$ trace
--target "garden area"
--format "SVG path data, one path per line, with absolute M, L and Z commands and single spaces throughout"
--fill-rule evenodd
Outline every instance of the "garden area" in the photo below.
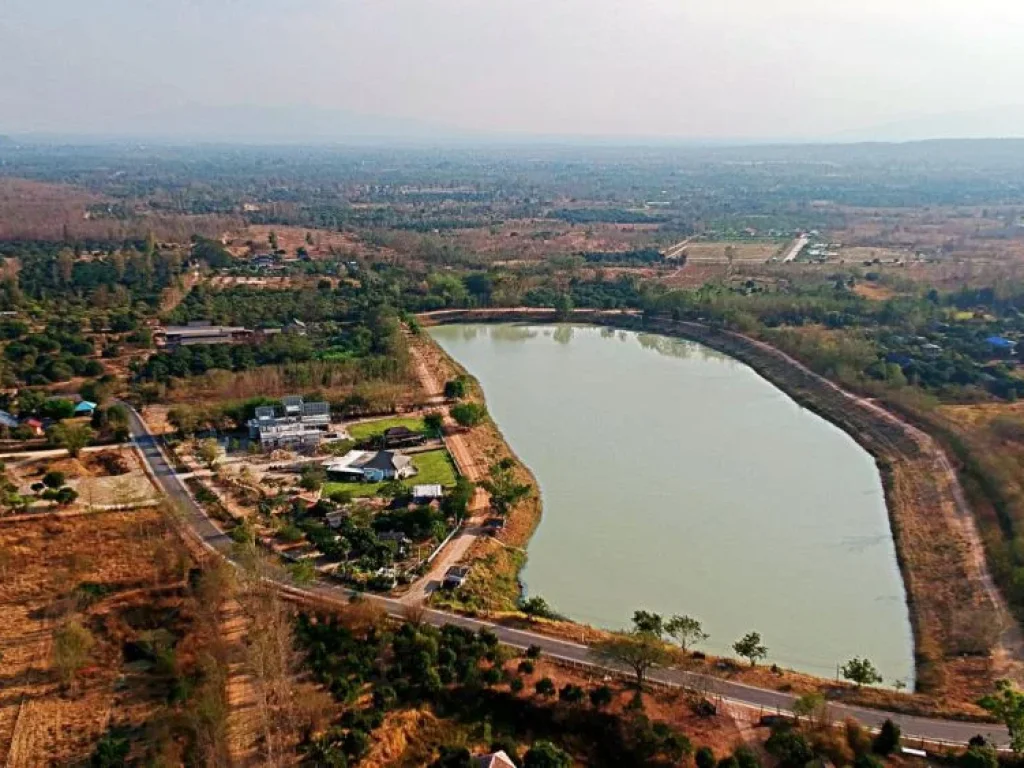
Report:
M 455 468 L 446 450 L 438 449 L 409 456 L 418 471 L 413 477 L 399 481 L 403 488 L 410 489 L 415 485 L 437 484 L 448 489 L 456 484 Z M 373 483 L 359 482 L 340 482 L 332 481 L 324 484 L 322 491 L 324 496 L 329 497 L 339 491 L 351 494 L 352 497 L 370 497 L 380 495 L 382 489 L 393 481 Z

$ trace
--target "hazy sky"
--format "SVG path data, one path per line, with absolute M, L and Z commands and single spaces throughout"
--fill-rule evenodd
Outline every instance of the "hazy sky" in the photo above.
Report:
M 999 120 L 1005 108 L 1024 103 L 1024 2 L 1003 0 L 0 0 L 0 132 L 128 133 L 166 123 L 169 131 L 181 130 L 181 116 L 226 107 L 313 107 L 438 125 L 454 131 L 576 135 L 741 138 L 825 137 L 930 115 L 1001 108 L 978 120 L 983 132 L 1024 134 Z

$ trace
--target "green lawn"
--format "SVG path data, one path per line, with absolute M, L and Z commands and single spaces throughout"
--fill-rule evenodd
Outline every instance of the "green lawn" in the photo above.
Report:
M 380 435 L 387 429 L 399 426 L 403 426 L 413 431 L 424 432 L 426 428 L 422 418 L 407 418 L 395 417 L 353 424 L 346 429 L 354 440 L 361 441 Z
M 439 484 L 446 487 L 454 486 L 456 479 L 454 468 L 446 450 L 434 450 L 411 456 L 412 461 L 418 470 L 417 474 L 401 482 L 407 488 L 421 484 Z M 384 483 L 336 482 L 324 483 L 322 494 L 326 497 L 335 491 L 342 490 L 350 492 L 354 497 L 368 497 L 377 495 Z

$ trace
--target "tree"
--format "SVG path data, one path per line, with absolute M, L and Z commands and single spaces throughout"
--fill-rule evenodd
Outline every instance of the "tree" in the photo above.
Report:
M 56 489 L 62 487 L 65 483 L 65 476 L 63 472 L 53 470 L 49 471 L 43 476 L 42 481 L 45 486 L 52 489 Z
M 49 432 L 49 439 L 54 443 L 66 449 L 71 457 L 77 457 L 82 449 L 93 439 L 94 434 L 91 428 L 85 425 L 60 423 L 52 427 Z
M 646 632 L 661 637 L 664 632 L 664 622 L 661 615 L 643 610 L 635 610 L 633 617 L 633 623 L 634 627 L 637 632 Z
M 651 668 L 659 664 L 667 663 L 670 657 L 660 639 L 650 633 L 635 630 L 625 633 L 618 633 L 593 645 L 591 650 L 599 660 L 629 667 L 635 675 L 636 701 L 640 702 L 646 677 Z
M 189 436 L 195 433 L 198 428 L 200 421 L 200 414 L 195 408 L 188 406 L 176 406 L 168 410 L 167 415 L 167 419 L 170 424 L 175 427 L 182 436 Z
M 523 768 L 570 768 L 573 763 L 572 758 L 567 753 L 548 741 L 538 741 L 526 752 L 523 762 Z
M 460 399 L 466 395 L 466 381 L 465 377 L 459 377 L 455 379 L 447 381 L 444 386 L 444 397 L 451 400 Z
M 733 644 L 733 650 L 740 656 L 747 659 L 750 663 L 751 667 L 756 666 L 757 661 L 762 660 L 767 657 L 768 651 L 767 647 L 762 644 L 759 632 L 751 632 Z
M 532 487 L 528 484 L 522 484 L 518 482 L 515 472 L 515 464 L 513 460 L 506 458 L 490 466 L 488 479 L 484 480 L 481 484 L 489 493 L 492 507 L 500 514 L 505 514 L 518 502 L 530 493 Z
M 535 690 L 538 696 L 549 697 L 555 694 L 556 689 L 552 679 L 545 677 L 538 680 L 535 684 Z
M 798 717 L 806 719 L 813 726 L 823 727 L 828 721 L 828 713 L 827 702 L 823 694 L 815 691 L 803 695 L 796 699 L 792 707 L 793 713 Z
M 200 460 L 208 469 L 213 470 L 218 462 L 220 455 L 220 448 L 217 442 L 214 438 L 210 438 L 201 441 L 197 449 L 197 455 Z
M 601 685 L 591 690 L 589 694 L 591 705 L 598 709 L 603 708 L 611 704 L 613 697 L 612 689 L 606 685 Z
M 715 768 L 716 762 L 713 751 L 708 746 L 701 746 L 696 752 L 694 758 L 697 768 Z
M 774 730 L 765 743 L 765 748 L 768 753 L 778 759 L 780 765 L 786 768 L 804 768 L 814 757 L 814 753 L 803 734 L 787 727 Z
M 901 731 L 898 725 L 894 723 L 891 719 L 886 719 L 874 741 L 872 748 L 875 753 L 885 756 L 891 754 L 898 748 L 901 737 Z
M 316 569 L 313 563 L 308 560 L 299 560 L 289 566 L 288 570 L 295 582 L 301 585 L 308 585 L 315 581 L 316 577 Z
M 582 702 L 585 697 L 585 694 L 582 688 L 573 684 L 567 684 L 559 690 L 558 694 L 559 700 L 571 704 L 577 704 Z
M 709 636 L 703 629 L 701 622 L 695 618 L 685 615 L 673 615 L 664 625 L 664 632 L 677 643 L 683 651 L 687 651 L 692 645 L 708 640 Z
M 473 427 L 478 425 L 484 421 L 487 415 L 487 410 L 482 404 L 476 403 L 461 403 L 452 407 L 450 413 L 458 425 L 465 427 Z
M 842 668 L 842 674 L 845 679 L 854 682 L 858 689 L 863 685 L 870 685 L 881 682 L 883 679 L 870 660 L 864 658 L 854 657 L 845 664 Z
M 308 465 L 302 470 L 299 484 L 304 489 L 308 491 L 318 491 L 327 479 L 326 472 L 323 467 L 316 465 Z
M 65 624 L 54 632 L 52 650 L 53 662 L 63 683 L 68 684 L 72 682 L 79 671 L 88 664 L 91 652 L 96 643 L 90 631 L 78 622 L 73 620 Z
M 431 434 L 440 435 L 443 427 L 443 415 L 438 412 L 430 412 L 425 415 L 423 419 L 426 428 Z
M 79 495 L 73 488 L 67 487 L 62 487 L 55 492 L 54 500 L 61 506 L 69 506 L 77 500 Z
M 1024 694 L 1014 688 L 1011 682 L 1007 680 L 998 680 L 995 684 L 995 691 L 979 700 L 978 704 L 1003 722 L 1009 731 L 1011 747 L 1016 754 L 1024 753 Z
M 539 596 L 534 596 L 524 600 L 521 605 L 521 610 L 529 616 L 552 619 L 558 618 L 558 614 L 553 610 L 543 597 Z
M 997 751 L 992 747 L 986 744 L 980 745 L 970 745 L 957 762 L 960 768 L 998 768 L 999 764 L 998 755 Z

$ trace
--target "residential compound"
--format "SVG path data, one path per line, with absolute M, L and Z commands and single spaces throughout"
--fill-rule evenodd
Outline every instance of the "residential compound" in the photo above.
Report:
M 381 482 L 388 480 L 403 479 L 416 475 L 417 469 L 408 456 L 397 451 L 368 451 L 352 450 L 343 456 L 326 461 L 323 465 L 330 479 L 345 481 Z
M 230 344 L 248 341 L 253 334 L 251 330 L 241 327 L 213 325 L 207 322 L 195 321 L 185 326 L 169 326 L 157 329 L 155 335 L 157 343 L 172 348 L 180 346 L 224 344 Z
M 261 406 L 256 408 L 255 417 L 248 422 L 249 434 L 250 438 L 259 441 L 262 448 L 269 449 L 284 447 L 301 447 L 306 448 L 318 446 L 324 436 L 330 429 L 330 405 L 326 402 L 305 402 L 301 396 L 287 396 L 282 399 L 282 408 L 271 406 Z

